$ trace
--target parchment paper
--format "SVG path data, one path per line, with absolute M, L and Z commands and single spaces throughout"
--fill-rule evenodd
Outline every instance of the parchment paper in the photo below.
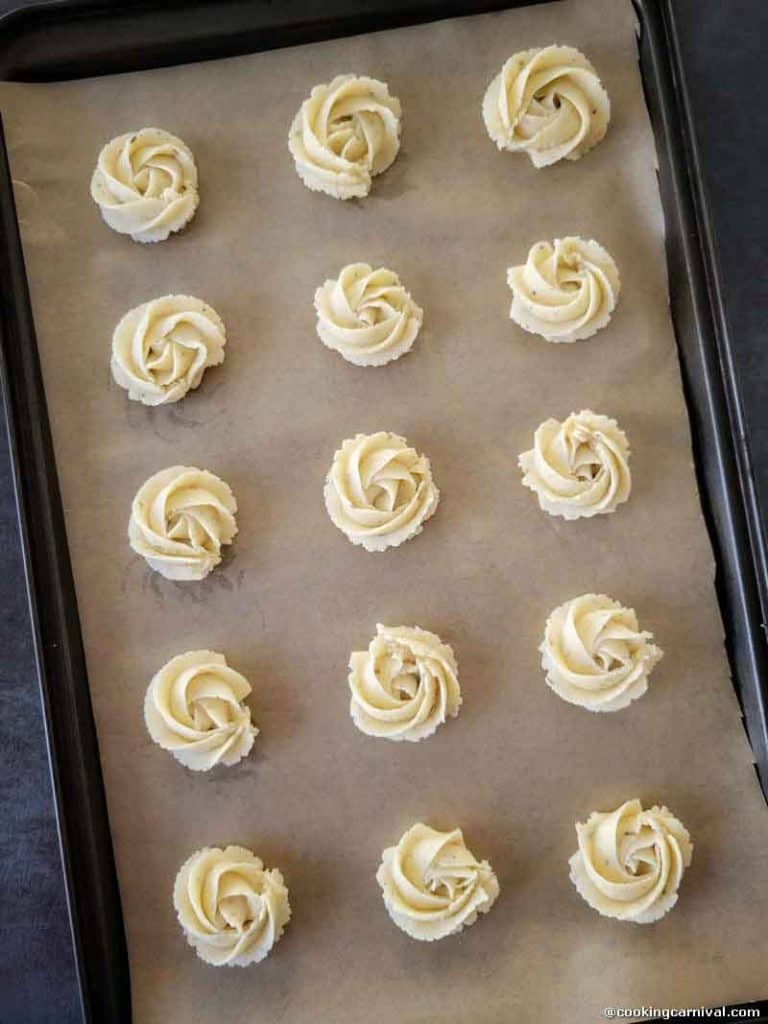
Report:
M 99 734 L 127 930 L 137 1022 L 342 1024 L 597 1021 L 603 1006 L 696 1006 L 765 996 L 768 822 L 730 683 L 713 583 L 713 558 L 700 510 L 667 296 L 662 220 L 651 131 L 641 91 L 630 4 L 614 0 L 572 1 L 186 67 L 67 84 L 3 86 L 0 95 L 10 145 Z M 485 134 L 479 108 L 486 85 L 512 51 L 555 41 L 581 47 L 598 67 L 613 103 L 607 139 L 583 160 L 536 172 L 525 157 L 498 153 Z M 676 909 L 658 925 L 643 927 L 602 919 L 579 900 L 568 879 L 567 859 L 576 846 L 573 822 L 635 796 L 667 804 L 688 826 L 697 846 Z M 233 842 L 247 845 L 285 872 L 294 918 L 268 961 L 246 970 L 208 968 L 187 948 L 171 908 L 175 870 L 194 849 Z M 302 187 L 285 145 L 290 119 L 313 85 L 350 70 L 383 78 L 404 104 L 404 142 L 399 158 L 364 201 L 343 204 Z M 594 715 L 561 702 L 544 684 L 537 649 L 545 618 L 555 604 L 591 589 L 631 604 L 666 652 L 643 699 L 616 715 Z M 347 655 L 366 646 L 378 621 L 432 628 L 456 649 L 465 703 L 461 715 L 424 743 L 398 745 L 360 735 L 348 718 Z M 150 742 L 141 717 L 146 682 L 170 656 L 200 646 L 220 650 L 254 683 L 252 706 L 262 731 L 251 757 L 234 769 L 195 776 Z M 330 524 L 321 501 L 324 475 L 342 439 L 378 429 L 398 431 L 430 456 L 443 501 L 420 537 L 382 555 L 355 548 Z M 382 849 L 419 818 L 439 827 L 461 826 L 473 851 L 494 864 L 503 892 L 492 912 L 460 936 L 434 944 L 414 943 L 388 920 L 374 876 Z M 231 557 L 203 584 L 172 584 L 153 574 L 127 548 L 126 527 L 132 495 L 148 475 L 177 462 L 209 468 L 231 484 L 239 501 L 239 533 Z M 200 296 L 219 310 L 228 328 L 227 358 L 182 405 L 151 411 L 127 400 L 108 373 L 111 329 L 128 307 L 174 290 Z M 107 229 L 88 195 L 89 178 L 101 144 L 116 134 L 146 125 L 164 126 L 190 144 L 200 166 L 202 203 L 190 229 L 165 243 L 143 247 Z M 616 416 L 633 443 L 634 494 L 614 516 L 569 523 L 545 516 L 522 485 L 515 461 L 541 420 L 586 407 Z M 597 238 L 617 258 L 624 290 L 612 325 L 589 342 L 555 347 L 522 332 L 509 321 L 505 267 L 523 260 L 532 242 L 570 233 Z M 319 344 L 311 300 L 316 286 L 354 259 L 393 267 L 425 311 L 424 330 L 411 354 L 385 369 L 356 369 Z

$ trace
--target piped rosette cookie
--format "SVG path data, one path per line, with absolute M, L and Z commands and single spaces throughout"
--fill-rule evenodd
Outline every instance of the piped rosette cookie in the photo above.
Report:
M 336 279 L 329 279 L 316 290 L 314 301 L 317 316 L 316 329 L 323 344 L 339 353 L 347 361 L 358 366 L 380 366 L 397 359 L 410 350 L 421 328 L 423 313 L 394 272 L 384 267 L 375 269 L 366 263 L 354 263 L 344 267 Z
M 91 196 L 98 206 L 105 222 L 114 230 L 142 243 L 158 242 L 179 231 L 193 218 L 199 202 L 197 166 L 189 147 L 180 139 L 166 131 L 156 128 L 144 128 L 115 137 L 101 149 L 91 181 Z
M 366 196 L 370 191 L 373 177 L 383 173 L 395 160 L 400 148 L 401 120 L 401 104 L 389 91 L 387 84 L 369 77 L 343 73 L 328 83 L 315 86 L 296 114 L 289 131 L 289 146 L 299 177 L 310 190 L 323 192 L 341 200 Z
M 635 611 L 605 595 L 585 594 L 570 600 L 553 610 L 547 621 L 540 650 L 547 683 L 563 700 L 593 711 L 616 711 L 624 708 L 647 692 L 649 674 L 662 657 L 663 652 L 653 641 L 653 634 L 640 628 Z
M 453 649 L 432 632 L 416 627 L 391 627 L 378 624 L 376 636 L 372 639 L 366 651 L 352 652 L 349 663 L 350 713 L 357 728 L 366 735 L 394 740 L 418 741 L 432 735 L 447 718 L 458 714 L 462 701 L 458 678 L 458 668 Z
M 498 881 L 489 861 L 478 861 L 466 845 L 461 829 L 441 832 L 419 822 L 411 827 L 401 838 L 396 846 L 385 849 L 376 877 L 381 889 L 386 909 L 394 923 L 412 938 L 423 941 L 434 941 L 457 933 L 475 922 L 479 914 L 488 913 L 500 892 Z
M 511 56 L 490 84 L 483 99 L 482 114 L 489 135 L 499 149 L 526 153 L 535 167 L 540 168 L 554 164 L 563 159 L 577 160 L 605 137 L 610 117 L 609 98 L 592 63 L 579 51 L 572 46 L 551 45 L 518 52 Z
M 548 341 L 565 343 L 588 339 L 608 324 L 617 302 L 620 290 L 620 278 L 615 262 L 607 251 L 595 241 L 574 237 L 567 237 L 551 243 L 544 241 L 532 245 L 525 263 L 508 269 L 507 280 L 513 296 L 509 317 L 526 331 L 539 335 Z
M 154 742 L 171 753 L 182 765 L 195 771 L 207 771 L 219 765 L 233 766 L 249 753 L 259 730 L 252 722 L 250 709 L 245 700 L 251 693 L 251 685 L 244 676 L 229 666 L 223 654 L 206 650 L 195 650 L 174 657 L 157 672 L 150 682 L 144 702 L 145 723 Z
M 520 454 L 518 462 L 523 473 L 523 485 L 535 493 L 541 508 L 549 514 L 571 520 L 612 513 L 617 507 L 628 499 L 631 491 L 631 476 L 629 468 L 630 447 L 627 437 L 613 418 L 587 410 L 569 415 L 563 422 L 553 419 L 545 420 L 535 431 L 533 448 Z
M 381 431 L 371 435 L 359 434 L 345 441 L 335 455 L 327 477 L 324 492 L 326 508 L 332 521 L 354 544 L 363 546 L 367 551 L 382 551 L 389 547 L 397 546 L 418 534 L 437 508 L 440 493 L 433 481 L 429 459 L 408 445 L 405 439 L 393 433 Z
M 187 940 L 202 960 L 214 966 L 245 966 L 265 960 L 282 935 L 291 915 L 287 888 L 281 873 L 277 868 L 266 869 L 261 859 L 249 850 L 238 845 L 224 848 L 204 848 L 193 854 L 180 868 L 174 884 L 173 903 L 179 922 Z
M 585 823 L 577 823 L 578 849 L 569 862 L 571 880 L 582 898 L 603 916 L 644 924 L 655 922 L 665 915 L 677 902 L 679 888 L 685 871 L 691 864 L 693 848 L 689 833 L 678 819 L 665 807 L 654 806 L 645 811 L 639 800 L 633 798 L 611 813 L 593 812 Z
M 116 383 L 127 391 L 130 399 L 152 406 L 177 402 L 201 383 L 205 369 L 223 363 L 226 338 L 224 325 L 217 312 L 197 297 L 183 295 L 166 295 L 142 304 L 127 312 L 118 323 L 113 333 L 111 370 Z
M 229 486 L 213 473 L 193 467 L 173 466 L 152 475 L 141 487 L 132 502 L 128 533 L 131 548 L 144 558 L 152 569 L 171 580 L 202 580 L 222 561 L 222 547 L 231 543 L 237 532 L 235 517 L 237 503 Z

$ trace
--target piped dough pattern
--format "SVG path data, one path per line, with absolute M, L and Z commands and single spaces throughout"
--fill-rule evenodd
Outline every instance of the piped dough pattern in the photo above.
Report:
M 177 402 L 201 383 L 205 369 L 223 362 L 226 339 L 224 323 L 215 311 L 200 299 L 184 295 L 166 295 L 142 304 L 126 313 L 118 323 L 113 333 L 111 370 L 116 383 L 127 391 L 130 399 L 152 406 Z
M 488 913 L 500 892 L 498 879 L 487 861 L 478 861 L 466 845 L 460 828 L 443 833 L 419 822 L 404 834 L 396 846 L 385 849 L 376 877 L 381 889 L 387 911 L 394 923 L 411 937 L 423 941 L 434 941 L 457 933 L 474 923 L 480 913 Z
M 231 543 L 237 532 L 235 517 L 237 506 L 234 495 L 227 484 L 209 471 L 183 466 L 172 466 L 153 475 L 140 488 L 132 503 L 128 534 L 130 544 L 135 552 L 145 558 L 150 567 L 168 579 L 182 581 L 203 579 L 220 563 L 223 547 Z
M 620 281 L 618 269 L 610 254 L 597 242 L 576 237 L 567 237 L 551 243 L 544 241 L 532 245 L 525 264 L 508 268 L 507 282 L 514 295 L 510 311 L 510 318 L 526 331 L 536 334 L 551 342 L 573 342 L 590 338 L 608 324 L 619 297 Z
M 367 196 L 371 188 L 372 178 L 384 172 L 394 162 L 400 147 L 401 121 L 401 106 L 399 100 L 391 96 L 385 83 L 369 77 L 344 74 L 336 77 L 329 83 L 315 86 L 296 114 L 289 131 L 289 146 L 299 177 L 310 190 L 322 192 L 342 200 Z
M 605 595 L 585 594 L 568 601 L 556 608 L 548 618 L 540 650 L 547 683 L 563 700 L 590 710 L 608 712 L 623 709 L 646 692 L 650 673 L 664 653 L 654 644 L 652 633 L 640 629 L 635 611 Z
M 571 880 L 582 898 L 603 916 L 644 924 L 651 923 L 663 917 L 676 903 L 681 880 L 692 859 L 693 846 L 688 832 L 679 820 L 665 807 L 654 806 L 644 811 L 639 799 L 631 799 L 611 813 L 593 812 L 585 823 L 577 823 L 578 849 L 569 862 Z
M 584 54 L 570 46 L 552 45 L 519 52 L 510 57 L 490 84 L 483 99 L 482 114 L 489 135 L 499 149 L 527 153 L 535 167 L 540 168 L 554 164 L 563 159 L 577 160 L 604 138 L 610 119 L 610 101 L 596 71 Z
M 513 54 L 490 84 L 482 101 L 486 130 L 500 149 L 526 152 L 536 168 L 579 158 L 605 137 L 611 105 L 593 65 L 574 47 L 554 45 Z M 641 923 L 657 921 L 673 907 L 694 847 L 683 824 L 663 806 L 643 810 L 640 800 L 630 800 L 611 813 L 595 812 L 576 826 L 578 849 L 569 861 L 571 881 L 585 901 L 604 916 Z M 201 848 L 182 865 L 174 882 L 173 903 L 184 934 L 201 959 L 213 965 L 242 966 L 264 960 L 282 935 L 291 913 L 284 877 L 245 847 Z M 390 168 L 400 149 L 402 107 L 383 81 L 347 73 L 313 89 L 293 119 L 288 142 L 298 175 L 308 188 L 344 200 L 369 195 L 373 178 Z M 429 736 L 462 706 L 457 663 L 451 647 L 421 627 L 379 626 L 366 651 L 351 652 L 349 666 L 350 712 L 356 726 L 367 735 L 414 742 Z M 618 711 L 642 695 L 662 652 L 638 623 L 636 613 L 605 595 L 584 594 L 553 609 L 540 648 L 547 684 L 564 700 L 595 711 Z M 323 490 L 328 515 L 352 543 L 374 552 L 398 545 L 419 533 L 440 502 L 429 460 L 396 434 L 382 431 L 345 440 L 335 455 Z M 193 650 L 171 659 L 152 679 L 145 698 L 145 723 L 153 740 L 191 770 L 235 764 L 248 754 L 258 733 L 246 701 L 252 687 L 217 651 Z M 491 864 L 475 859 L 458 828 L 444 833 L 418 822 L 384 852 L 376 876 L 388 914 L 413 939 L 431 942 L 459 932 L 493 907 L 500 890 Z M 213 570 L 237 532 L 235 498 L 227 484 L 206 470 L 178 465 L 156 473 L 142 485 L 132 503 L 129 531 L 130 546 L 155 570 L 171 580 L 201 580 Z M 152 406 L 178 401 L 200 384 L 206 368 L 223 362 L 226 339 L 223 321 L 213 309 L 190 295 L 165 295 L 128 311 L 114 330 L 111 368 L 115 380 L 133 400 Z M 146 128 L 114 138 L 101 149 L 90 190 L 108 226 L 142 243 L 161 241 L 188 225 L 199 204 L 197 167 L 185 142 L 162 129 Z M 524 264 L 508 268 L 512 319 L 525 330 L 557 343 L 587 339 L 608 324 L 619 297 L 620 280 L 615 261 L 599 243 L 573 236 L 533 244 Z M 535 492 L 542 510 L 569 520 L 612 512 L 630 496 L 629 441 L 614 419 L 584 409 L 561 422 L 550 418 L 536 430 L 533 448 L 519 456 L 524 485 Z M 423 313 L 393 270 L 352 262 L 315 291 L 316 330 L 322 342 L 356 366 L 382 366 L 410 351 L 422 325 Z
M 631 491 L 631 476 L 629 468 L 629 441 L 615 420 L 588 410 L 572 414 L 563 421 L 548 419 L 536 429 L 533 448 L 518 456 L 523 475 L 522 483 L 536 494 L 541 508 L 549 514 L 570 520 L 614 512 L 619 505 L 627 500 Z
M 120 135 L 105 145 L 101 151 L 91 181 L 91 196 L 99 207 L 104 220 L 115 231 L 128 235 L 135 241 L 147 243 L 165 240 L 172 233 L 180 231 L 193 217 L 199 203 L 197 167 L 191 151 L 182 140 L 164 130 L 156 128 L 144 128 L 139 131 Z
M 206 650 L 195 650 L 174 657 L 155 674 L 147 690 L 144 708 L 146 726 L 154 742 L 171 753 L 183 766 L 196 771 L 206 771 L 218 765 L 232 766 L 248 754 L 259 731 L 251 720 L 251 711 L 245 701 L 251 692 L 251 686 L 243 675 L 229 667 L 223 654 Z
M 371 640 L 367 651 L 353 652 L 350 657 L 348 679 L 351 692 L 350 713 L 355 724 L 364 734 L 393 740 L 418 741 L 431 735 L 446 719 L 457 715 L 462 701 L 458 679 L 458 667 L 453 650 L 434 633 L 417 627 L 391 627 L 378 624 L 376 636 Z
M 202 960 L 214 966 L 246 966 L 264 960 L 281 937 L 291 915 L 288 893 L 282 874 L 277 868 L 265 869 L 262 860 L 249 850 L 239 846 L 228 846 L 223 849 L 214 847 L 198 850 L 180 868 L 174 884 L 173 903 L 179 922 L 188 941 Z

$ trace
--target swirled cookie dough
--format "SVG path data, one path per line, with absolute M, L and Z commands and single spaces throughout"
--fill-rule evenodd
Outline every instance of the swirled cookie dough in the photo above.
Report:
M 221 561 L 221 548 L 232 542 L 237 530 L 235 515 L 238 505 L 228 485 L 212 473 L 192 467 L 173 466 L 156 473 L 143 484 L 133 500 L 128 532 L 130 545 L 135 552 L 145 558 L 150 567 L 168 579 L 177 580 L 201 580 Z
M 665 807 L 655 806 L 644 811 L 639 800 L 633 798 L 611 813 L 593 812 L 585 824 L 577 823 L 578 849 L 569 860 L 571 881 L 585 901 L 602 915 L 641 924 L 651 923 L 663 917 L 676 903 L 680 884 L 685 870 L 691 864 L 693 847 L 689 834 L 680 821 Z
M 91 196 L 99 207 L 103 218 L 111 228 L 139 242 L 157 242 L 182 229 L 193 217 L 199 202 L 197 169 L 192 153 L 182 140 L 161 129 L 145 128 L 116 137 L 101 149 L 91 183 Z
M 587 410 L 571 414 L 563 423 L 551 418 L 541 424 L 534 434 L 534 448 L 519 455 L 519 464 L 523 472 L 523 484 L 536 494 L 541 508 L 552 516 L 560 516 L 568 520 L 610 513 L 629 498 L 631 490 L 631 477 L 628 463 L 630 452 L 627 438 L 614 419 Z
M 179 401 L 190 390 L 199 386 L 206 368 L 223 363 L 226 339 L 224 324 L 215 310 L 197 298 L 184 295 L 167 295 L 142 304 L 126 313 L 116 327 L 113 335 L 111 369 L 116 383 L 127 391 L 130 399 L 152 406 Z
M 432 941 L 460 932 L 464 927 L 474 923 L 479 913 L 488 913 L 499 894 L 499 883 L 488 861 L 478 861 L 466 845 L 460 828 L 442 833 L 420 822 L 411 827 L 402 837 L 396 846 L 385 849 L 376 877 L 382 891 L 385 906 L 394 923 L 414 939 Z
M 237 846 L 223 848 L 204 848 L 192 855 L 179 870 L 174 884 L 173 903 L 180 924 L 189 943 L 201 959 L 215 966 L 244 966 L 262 961 L 280 938 L 291 915 L 287 888 L 279 869 L 265 869 L 262 860 L 247 849 Z
M 379 432 L 371 435 L 359 434 L 345 441 L 335 455 L 326 480 L 324 495 L 326 508 L 333 523 L 355 544 L 363 546 L 367 551 L 381 551 L 413 537 L 422 530 L 424 522 L 433 515 L 438 505 L 439 492 L 433 481 L 429 459 L 409 446 L 404 438 L 388 432 Z
M 458 679 L 458 666 L 452 649 L 435 634 L 417 627 L 390 627 L 377 624 L 377 636 L 371 640 L 367 651 L 352 652 L 349 664 L 349 684 L 351 692 L 350 713 L 357 727 L 367 735 L 396 740 L 418 741 L 432 734 L 446 719 L 457 715 L 462 701 Z
M 552 342 L 572 342 L 589 338 L 608 324 L 618 299 L 620 288 L 620 278 L 615 262 L 607 251 L 595 241 L 587 241 L 578 237 L 555 239 L 554 245 L 544 241 L 532 245 L 525 264 L 508 268 L 507 281 L 514 295 L 509 316 L 526 331 L 537 334 Z
M 609 98 L 593 66 L 582 53 L 570 46 L 552 45 L 518 52 L 508 59 L 485 93 L 482 108 L 483 118 L 489 135 L 499 149 L 526 152 L 537 169 L 553 164 L 562 159 L 577 160 L 605 136 L 610 118 Z
M 308 188 L 342 199 L 366 196 L 370 190 L 373 177 L 385 171 L 395 159 L 400 148 L 401 108 L 399 100 L 391 96 L 387 84 L 374 79 L 345 74 L 336 77 L 329 83 L 315 86 L 297 113 L 289 131 L 289 148 L 295 162 L 297 173 Z
M 244 703 L 252 689 L 245 677 L 228 666 L 224 655 L 206 650 L 196 650 L 174 657 L 156 673 L 149 685 L 144 703 L 145 723 L 154 742 L 171 753 L 184 766 L 196 771 L 207 771 L 219 764 L 230 766 L 238 762 L 250 752 L 258 729 L 252 724 L 250 708 Z
M 618 711 L 646 693 L 649 675 L 664 653 L 653 642 L 653 634 L 640 629 L 635 611 L 604 595 L 585 594 L 566 602 L 555 609 L 548 618 L 540 650 L 547 683 L 562 699 L 593 711 Z
M 401 283 L 397 274 L 385 268 L 374 269 L 366 263 L 355 263 L 344 267 L 337 278 L 328 280 L 316 290 L 314 301 L 317 317 L 316 331 L 326 346 L 338 352 L 349 362 L 359 366 L 380 366 L 398 358 L 411 349 L 421 327 L 423 314 Z

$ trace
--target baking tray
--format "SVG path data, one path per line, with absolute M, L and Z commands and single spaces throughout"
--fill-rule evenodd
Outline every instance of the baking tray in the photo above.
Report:
M 63 515 L 5 146 L 0 136 L 0 317 L 1 367 L 28 590 L 84 1019 L 125 1022 L 131 1018 L 128 964 L 103 785 Z M 634 0 L 639 22 L 639 61 L 659 157 L 659 181 L 666 221 L 671 303 L 692 429 L 697 474 L 717 562 L 717 587 L 725 625 L 728 652 L 763 792 L 768 794 L 768 653 L 761 629 L 768 607 L 768 573 L 727 327 L 720 296 L 716 257 L 681 68 L 672 0 Z M 91 0 L 51 0 L 0 18 L 0 78 L 21 81 L 55 81 L 216 58 L 512 6 L 509 0 L 475 2 L 307 0 L 190 3 L 177 0 L 154 3 L 113 4 Z

